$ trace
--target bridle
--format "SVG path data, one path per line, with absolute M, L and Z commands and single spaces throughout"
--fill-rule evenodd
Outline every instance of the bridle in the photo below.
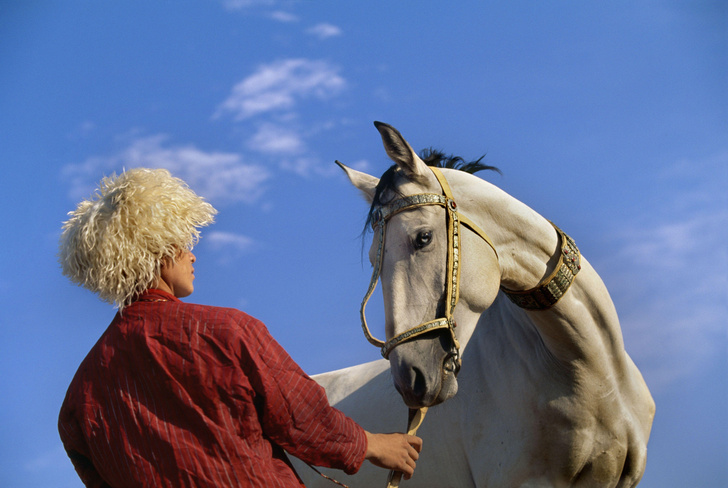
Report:
M 370 343 L 381 348 L 382 357 L 387 358 L 392 350 L 399 345 L 433 330 L 448 329 L 451 334 L 456 354 L 455 360 L 459 360 L 460 347 L 455 332 L 456 324 L 453 317 L 454 310 L 459 298 L 460 264 L 460 222 L 479 236 L 494 250 L 497 260 L 498 254 L 491 240 L 483 230 L 465 216 L 460 214 L 448 184 L 440 170 L 434 167 L 429 167 L 438 181 L 442 190 L 442 194 L 424 193 L 405 196 L 387 204 L 376 207 L 372 213 L 372 229 L 378 230 L 378 246 L 370 284 L 361 305 L 360 313 L 364 334 Z M 445 309 L 444 316 L 413 327 L 385 342 L 374 337 L 367 324 L 365 312 L 366 306 L 375 289 L 381 273 L 387 224 L 390 218 L 403 211 L 429 205 L 437 205 L 446 208 L 447 240 L 447 264 L 445 288 Z

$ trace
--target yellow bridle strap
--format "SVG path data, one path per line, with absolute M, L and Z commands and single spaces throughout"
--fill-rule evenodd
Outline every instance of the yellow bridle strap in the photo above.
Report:
M 459 219 L 461 223 L 472 231 L 480 237 L 491 247 L 495 254 L 497 259 L 499 257 L 495 246 L 489 237 L 484 231 L 468 218 L 460 213 L 459 215 Z
M 471 220 L 457 211 L 457 205 L 454 206 L 453 211 L 458 212 L 458 220 L 483 239 L 492 249 L 498 258 L 498 253 L 492 241 L 486 233 Z M 447 199 L 451 200 L 454 205 L 454 200 L 448 183 L 439 169 L 434 167 L 430 168 L 440 184 Z

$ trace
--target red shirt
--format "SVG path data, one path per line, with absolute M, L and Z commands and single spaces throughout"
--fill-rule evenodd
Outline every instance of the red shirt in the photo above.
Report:
M 367 445 L 364 430 L 341 412 L 329 406 L 324 390 L 307 376 L 272 337 L 261 322 L 238 310 L 184 303 L 164 291 L 150 290 L 118 314 L 81 364 L 69 388 L 59 416 L 59 432 L 66 450 L 85 486 L 174 487 L 278 487 L 303 486 L 283 450 L 311 464 L 341 469 L 350 474 L 357 471 L 363 462 Z

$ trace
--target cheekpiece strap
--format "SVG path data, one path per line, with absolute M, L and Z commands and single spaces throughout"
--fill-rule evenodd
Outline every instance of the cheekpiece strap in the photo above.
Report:
M 559 235 L 562 247 L 556 269 L 537 286 L 528 290 L 520 291 L 509 290 L 501 286 L 501 288 L 511 301 L 521 308 L 528 310 L 547 310 L 556 304 L 566 293 L 581 268 L 580 259 L 580 252 L 573 239 L 566 234 L 559 228 L 555 224 L 551 223 Z

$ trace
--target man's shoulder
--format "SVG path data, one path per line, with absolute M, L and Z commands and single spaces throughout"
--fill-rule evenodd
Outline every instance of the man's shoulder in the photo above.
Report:
M 258 319 L 241 310 L 235 308 L 182 302 L 177 302 L 180 308 L 185 314 L 210 323 L 235 323 L 240 325 L 253 324 L 262 324 Z

